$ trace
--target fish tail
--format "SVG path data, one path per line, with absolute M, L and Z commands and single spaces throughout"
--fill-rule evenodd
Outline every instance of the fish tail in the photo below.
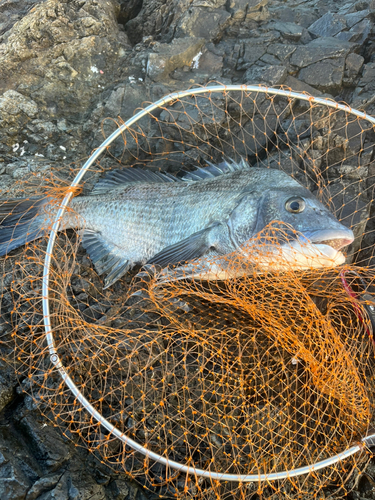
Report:
M 46 205 L 50 202 L 46 196 L 42 198 L 31 198 L 4 200 L 0 205 L 0 256 L 4 256 L 13 250 L 25 244 L 42 237 L 46 234 L 50 225 L 51 218 L 46 209 Z

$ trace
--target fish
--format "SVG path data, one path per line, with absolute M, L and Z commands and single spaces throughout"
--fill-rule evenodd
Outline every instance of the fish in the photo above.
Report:
M 345 263 L 345 257 L 341 250 L 354 240 L 353 232 L 338 221 L 333 214 L 304 187 L 282 170 L 254 167 L 242 158 L 240 161 L 226 160 L 216 164 L 210 163 L 191 172 L 182 172 L 179 176 L 132 167 L 110 171 L 100 179 L 89 194 L 73 197 L 61 220 L 60 230 L 72 228 L 78 229 L 83 247 L 87 251 L 98 274 L 104 276 L 104 288 L 110 287 L 136 265 L 151 266 L 162 271 L 165 280 L 176 278 L 180 270 L 180 277 L 195 277 L 201 279 L 222 279 L 226 274 L 219 260 L 228 255 L 242 255 L 250 260 L 254 257 L 266 270 L 277 268 L 282 260 L 297 268 L 311 267 L 333 267 Z M 58 205 L 51 205 L 50 198 L 45 197 L 7 200 L 0 208 L 0 257 L 21 246 L 47 235 L 56 216 Z M 266 235 L 256 238 L 275 222 L 286 226 L 279 241 L 267 239 Z

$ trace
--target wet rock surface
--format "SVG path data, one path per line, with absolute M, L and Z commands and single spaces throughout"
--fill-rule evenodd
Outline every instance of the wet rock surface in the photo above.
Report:
M 170 92 L 216 80 L 227 83 L 279 85 L 284 84 L 295 90 L 346 101 L 354 107 L 364 107 L 369 114 L 375 115 L 375 4 L 374 0 L 338 2 L 331 0 L 70 0 L 1 0 L 0 5 L 0 189 L 7 189 L 29 172 L 46 172 L 51 164 L 63 165 L 89 155 L 103 141 L 102 120 L 108 117 L 128 118 L 143 101 L 154 101 Z M 144 490 L 100 463 L 93 454 L 64 438 L 59 430 L 41 416 L 29 396 L 25 396 L 11 368 L 0 361 L 0 500 L 90 500 L 120 500 L 145 498 Z M 364 206 L 347 207 L 349 218 L 355 213 L 364 224 L 368 214 Z M 353 498 L 370 498 L 364 479 L 357 484 Z M 94 320 L 105 318 L 105 310 L 87 308 L 86 315 Z M 342 188 L 338 184 L 331 189 L 338 208 L 342 202 Z M 74 283 L 80 293 L 84 309 L 85 283 Z M 276 113 L 269 115 L 269 134 L 275 129 Z M 181 126 L 187 125 L 195 116 L 181 116 Z M 369 154 L 361 168 L 374 168 Z M 345 174 L 350 173 L 354 165 L 347 165 Z M 217 120 L 224 119 L 218 106 Z

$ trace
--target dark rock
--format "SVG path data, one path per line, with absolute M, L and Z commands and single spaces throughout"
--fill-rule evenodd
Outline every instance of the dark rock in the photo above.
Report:
M 205 38 L 209 40 L 215 40 L 228 23 L 227 22 L 231 17 L 230 13 L 223 9 L 221 10 L 218 9 L 212 10 L 204 8 L 194 7 L 185 12 L 178 24 L 176 28 L 176 37 L 186 37 Z
M 297 92 L 305 92 L 313 96 L 319 96 L 323 93 L 317 89 L 298 79 L 290 75 L 288 75 L 284 83 L 286 86 Z
M 329 59 L 346 57 L 349 52 L 353 50 L 353 45 L 349 42 L 337 40 L 336 38 L 330 37 L 322 37 L 311 41 L 307 46 L 298 46 L 295 52 L 292 54 L 290 62 L 294 65 L 302 68 L 314 63 L 319 62 L 325 59 Z
M 352 102 L 353 100 L 353 106 L 357 108 L 361 108 L 366 101 L 373 100 L 375 91 L 375 63 L 367 63 L 369 64 L 364 64 L 361 78 L 354 92 Z
M 261 62 L 264 63 L 269 66 L 279 65 L 281 61 L 274 56 L 270 54 L 266 53 L 260 59 Z
M 315 10 L 308 6 L 304 7 L 301 5 L 297 8 L 293 8 L 289 6 L 290 5 L 286 1 L 284 5 L 272 5 L 272 9 L 271 11 L 273 18 L 277 19 L 282 22 L 291 22 L 296 24 L 304 28 L 307 28 L 317 20 L 319 16 Z
M 366 10 L 363 10 L 347 14 L 344 16 L 346 21 L 347 26 L 350 30 L 353 26 L 360 22 L 367 17 L 369 17 L 371 12 L 369 9 L 364 9 Z
M 349 74 L 349 76 L 357 76 L 361 69 L 364 63 L 364 59 L 361 55 L 353 53 L 352 53 L 347 56 L 347 57 L 345 61 L 345 68 L 346 70 Z
M 53 472 L 57 470 L 70 460 L 71 454 L 70 448 L 62 438 L 57 436 L 55 429 L 47 425 L 43 425 L 33 419 L 31 415 L 27 415 L 21 419 L 18 424 L 20 431 L 25 435 L 27 440 L 33 451 L 33 455 L 38 459 L 43 469 L 47 472 Z
M 13 400 L 15 392 L 15 388 L 17 384 L 17 380 L 13 370 L 9 367 L 5 366 L 1 366 L 2 362 L 0 360 L 0 412 Z
M 251 19 L 260 20 L 258 16 L 259 14 L 268 3 L 269 0 L 229 0 L 226 5 L 228 10 L 231 14 L 235 20 Z
M 44 493 L 53 489 L 61 479 L 61 473 L 57 474 L 49 475 L 42 478 L 35 482 L 32 486 L 27 493 L 25 500 L 35 500 L 39 498 Z
M 27 491 L 31 485 L 30 481 L 27 479 L 20 469 L 16 468 L 12 463 L 7 463 L 2 454 L 0 452 L 0 458 L 3 457 L 3 463 L 0 463 L 0 498 L 3 500 L 24 500 Z
M 309 33 L 316 37 L 331 37 L 335 35 L 343 30 L 347 28 L 347 21 L 345 17 L 340 15 L 327 12 L 326 14 L 312 24 L 308 29 Z
M 365 19 L 352 27 L 349 31 L 345 31 L 341 32 L 334 37 L 344 41 L 351 42 L 361 45 L 366 41 L 371 31 L 372 25 L 371 21 L 369 19 Z
M 348 253 L 351 254 L 356 252 L 360 249 L 363 236 L 369 216 L 369 204 L 363 200 L 359 198 L 360 187 L 360 183 L 352 183 L 348 184 L 343 182 L 333 182 L 326 188 L 331 204 L 331 210 L 339 221 L 347 227 L 353 228 L 355 240 L 348 248 Z
M 242 70 L 250 68 L 267 52 L 267 47 L 264 43 L 257 41 L 256 43 L 246 42 L 244 48 L 243 56 L 238 59 L 238 63 L 236 69 L 238 70 Z
M 204 39 L 189 38 L 183 39 L 174 39 L 171 44 L 159 44 L 154 48 L 155 52 L 149 54 L 147 66 L 147 75 L 154 81 L 159 81 L 165 79 L 174 69 L 186 66 L 190 66 L 193 64 L 193 60 L 201 50 L 204 44 Z
M 303 28 L 300 26 L 296 24 L 289 22 L 274 22 L 276 23 L 272 23 L 272 28 L 278 31 L 282 34 L 285 39 L 297 42 L 299 41 L 303 33 Z
M 273 55 L 278 58 L 282 62 L 289 58 L 297 48 L 297 46 L 295 45 L 277 43 L 273 43 L 268 46 L 267 51 L 268 53 Z
M 302 69 L 299 74 L 299 78 L 308 84 L 315 87 L 324 92 L 333 92 L 338 91 L 340 86 L 341 86 L 344 74 L 345 58 L 340 58 L 338 59 L 326 59 L 323 61 L 312 64 Z
M 275 66 L 269 66 L 259 67 L 255 66 L 247 70 L 244 75 L 244 82 L 248 84 L 263 84 L 276 85 L 284 83 L 287 76 L 287 71 L 285 67 L 280 65 Z
M 124 25 L 130 20 L 135 18 L 139 13 L 142 7 L 142 0 L 119 0 L 119 11 L 117 15 L 117 19 L 119 23 Z
M 193 62 L 192 67 L 193 70 L 197 70 L 205 72 L 210 75 L 220 74 L 223 67 L 223 55 L 217 55 L 212 52 L 208 50 L 204 50 L 202 53 L 198 52 L 198 55 L 193 58 Z

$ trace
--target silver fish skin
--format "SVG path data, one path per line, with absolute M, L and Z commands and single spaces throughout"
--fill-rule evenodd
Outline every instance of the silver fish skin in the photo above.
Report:
M 246 244 L 268 225 L 274 221 L 280 221 L 302 234 L 307 247 L 311 246 L 331 262 L 330 266 L 342 263 L 342 255 L 339 250 L 353 241 L 353 233 L 339 222 L 309 191 L 285 173 L 278 170 L 251 167 L 243 160 L 238 163 L 225 162 L 187 173 L 179 180 L 169 175 L 131 168 L 111 172 L 96 185 L 90 195 L 77 197 L 72 200 L 61 224 L 62 228 L 80 228 L 83 246 L 88 252 L 98 273 L 106 274 L 105 287 L 110 286 L 136 264 L 153 264 L 162 268 L 181 263 L 180 269 L 187 269 L 184 263 L 194 261 L 200 262 L 199 274 L 189 271 L 189 276 L 196 275 L 202 279 L 215 278 L 208 273 L 209 258 L 237 252 L 244 253 Z M 51 226 L 51 210 L 35 201 L 37 213 L 30 221 L 28 232 L 33 236 L 39 230 L 39 236 Z M 6 246 L 7 231 L 3 230 L 0 224 L 0 255 L 14 248 L 14 244 Z M 296 248 L 296 236 L 291 232 L 287 241 L 280 244 L 284 249 Z M 19 239 L 20 245 L 30 240 L 13 230 L 13 241 Z M 22 204 L 18 203 L 18 211 L 22 213 Z M 23 215 L 24 226 L 28 222 Z

